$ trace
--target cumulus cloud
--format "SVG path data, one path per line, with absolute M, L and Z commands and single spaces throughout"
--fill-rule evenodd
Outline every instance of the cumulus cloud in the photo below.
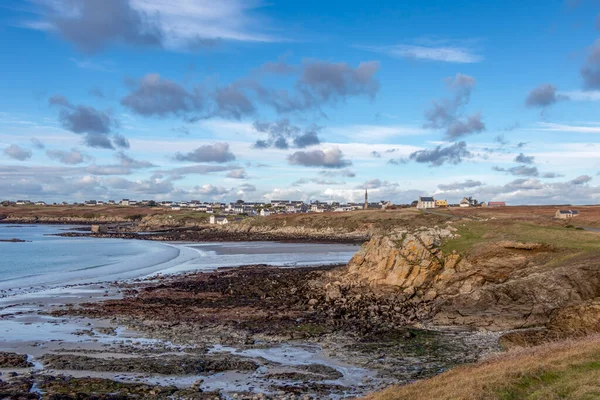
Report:
M 273 73 L 271 67 L 259 74 L 255 74 L 212 89 L 196 87 L 189 89 L 178 83 L 161 77 L 157 74 L 149 74 L 137 81 L 130 81 L 131 92 L 121 99 L 121 105 L 142 116 L 179 116 L 191 122 L 214 117 L 239 119 L 256 113 L 258 103 L 272 107 L 280 114 L 320 108 L 324 105 L 342 102 L 351 97 L 366 96 L 373 99 L 381 87 L 375 75 L 379 69 L 378 62 L 362 62 L 356 68 L 344 63 L 335 63 L 317 60 L 305 61 L 301 66 L 289 66 L 289 72 L 298 75 L 292 88 L 278 89 L 265 86 L 263 82 L 264 74 Z M 298 145 L 304 142 L 315 142 L 314 133 L 298 139 Z M 266 143 L 258 142 L 258 148 Z
M 482 118 L 480 113 L 476 113 L 465 120 L 466 121 L 456 120 L 450 123 L 447 127 L 446 134 L 446 138 L 453 139 L 474 133 L 482 132 L 485 128 L 485 124 L 482 122 Z
M 147 74 L 138 81 L 132 83 L 132 89 L 130 93 L 121 99 L 121 104 L 135 113 L 144 116 L 155 116 L 159 117 L 176 116 L 181 116 L 193 112 L 197 112 L 203 110 L 203 98 L 200 89 L 196 88 L 190 91 L 181 85 L 173 81 L 163 78 L 158 74 Z
M 589 182 L 593 179 L 591 176 L 587 175 L 582 175 L 570 181 L 571 184 L 577 185 L 581 185 L 585 184 Z
M 480 181 L 472 180 L 470 179 L 463 182 L 455 182 L 447 184 L 439 184 L 438 187 L 440 190 L 447 191 L 451 191 L 468 189 L 483 186 L 481 185 L 485 185 Z
M 90 106 L 72 104 L 66 97 L 59 95 L 54 95 L 49 100 L 49 105 L 60 107 L 59 120 L 63 128 L 77 134 L 84 134 L 84 144 L 90 147 L 110 149 L 114 148 L 115 144 L 119 147 L 128 147 L 128 142 L 122 135 L 114 134 L 112 142 L 109 136 L 114 128 L 119 127 L 119 122 L 107 111 L 102 111 Z
M 541 175 L 541 177 L 546 178 L 554 178 L 563 177 L 564 175 L 558 173 L 552 172 L 546 172 Z
M 357 189 L 376 189 L 388 187 L 397 187 L 400 185 L 399 184 L 386 181 L 383 181 L 377 178 L 366 181 L 362 184 L 355 187 Z
M 403 165 L 408 163 L 408 160 L 404 158 L 394 158 L 388 160 L 387 163 L 393 165 Z
M 72 149 L 69 151 L 58 150 L 54 149 L 55 150 L 47 150 L 46 155 L 50 158 L 64 164 L 71 165 L 81 164 L 85 161 L 86 157 L 83 153 L 76 149 Z
M 584 65 L 581 70 L 581 74 L 583 79 L 583 85 L 585 90 L 591 90 L 600 89 L 600 39 L 597 39 L 590 48 L 589 51 L 588 56 Z
M 238 191 L 245 192 L 256 192 L 257 188 L 254 185 L 245 183 L 247 184 L 243 184 L 238 187 Z
M 528 164 L 533 164 L 534 162 L 534 156 L 527 156 L 522 153 L 519 154 L 519 155 L 515 157 L 514 161 L 519 163 Z
M 306 184 L 310 184 L 310 183 L 321 186 L 328 186 L 341 185 L 346 183 L 342 181 L 338 181 L 316 178 L 312 178 L 310 179 L 300 179 L 292 183 L 292 186 L 301 186 Z
M 548 84 L 542 84 L 532 90 L 526 98 L 525 103 L 527 107 L 538 107 L 543 108 L 552 105 L 561 100 L 568 100 L 568 96 L 557 94 L 556 88 L 552 85 Z
M 36 1 L 31 2 L 40 6 L 31 10 L 41 12 L 43 19 L 26 24 L 31 28 L 55 31 L 85 52 L 94 52 L 113 44 L 124 44 L 137 47 L 152 47 L 195 51 L 216 46 L 223 41 L 270 42 L 280 40 L 274 36 L 264 33 L 267 21 L 257 17 L 255 9 L 264 5 L 259 1 L 251 1 L 234 0 L 220 1 L 217 6 L 213 0 L 198 0 L 182 2 L 173 2 L 158 0 L 57 0 L 40 2 Z
M 230 192 L 230 190 L 223 187 L 216 186 L 211 184 L 207 184 L 199 186 L 194 187 L 194 188 L 193 192 L 200 195 L 209 196 L 220 196 L 226 194 Z
M 216 143 L 209 145 L 204 145 L 199 147 L 193 151 L 188 153 L 183 153 L 179 152 L 175 154 L 174 158 L 179 161 L 204 162 L 208 162 L 225 163 L 236 159 L 235 155 L 229 150 L 229 143 Z
M 236 169 L 231 171 L 226 175 L 228 178 L 237 179 L 246 179 L 249 177 L 248 176 L 244 168 L 239 168 L 241 169 Z
M 326 150 L 298 151 L 288 156 L 288 163 L 294 165 L 300 165 L 308 167 L 342 168 L 352 165 L 352 162 L 344 158 L 342 151 L 339 148 L 335 147 Z
M 355 69 L 345 63 L 333 63 L 321 61 L 308 61 L 304 66 L 302 75 L 299 82 L 301 88 L 310 90 L 317 99 L 322 102 L 339 99 L 351 96 L 367 95 L 372 98 L 376 95 L 379 90 L 380 86 L 379 82 L 374 78 L 380 67 L 380 63 L 375 61 L 365 62 L 361 62 Z
M 119 148 L 125 149 L 129 149 L 130 148 L 130 144 L 127 138 L 120 134 L 114 134 L 112 138 L 112 141 L 115 146 Z
M 351 178 L 356 177 L 356 173 L 352 171 L 349 169 L 342 169 L 340 170 L 324 170 L 319 172 L 320 175 L 328 177 L 344 177 Z
M 267 140 L 260 139 L 255 142 L 254 147 L 259 148 L 265 148 L 274 147 L 280 149 L 287 149 L 291 147 L 302 148 L 320 144 L 320 140 L 318 136 L 319 127 L 313 126 L 304 130 L 292 124 L 289 119 L 285 118 L 275 122 L 264 122 L 256 121 L 253 125 L 254 130 L 259 133 L 268 134 Z
M 539 176 L 539 172 L 537 167 L 530 167 L 523 165 L 519 166 L 508 168 L 503 168 L 495 166 L 491 169 L 499 172 L 506 172 L 512 175 L 517 176 L 529 176 L 534 177 Z
M 454 164 L 458 164 L 462 162 L 464 158 L 468 158 L 472 156 L 470 152 L 468 151 L 466 142 L 462 141 L 461 142 L 455 143 L 446 147 L 440 145 L 432 149 L 421 150 L 414 152 L 409 155 L 410 160 L 420 163 L 428 163 L 432 166 L 440 166 L 445 163 Z
M 240 119 L 244 116 L 254 114 L 256 109 L 253 103 L 245 92 L 235 84 L 216 89 L 213 95 L 213 99 L 215 104 L 215 109 L 213 115 L 229 118 Z
M 56 14 L 49 15 L 49 20 L 63 37 L 72 42 L 83 51 L 90 52 L 97 51 L 109 43 L 118 42 L 139 45 L 145 45 L 160 46 L 162 38 L 162 33 L 157 25 L 158 21 L 144 13 L 131 7 L 130 0 L 64 0 L 47 4 L 55 7 Z
M 122 151 L 120 151 L 115 153 L 115 157 L 118 161 L 118 164 L 99 165 L 93 164 L 86 167 L 84 172 L 94 175 L 127 175 L 133 172 L 132 170 L 145 169 L 155 167 L 155 165 L 148 161 L 138 160 L 133 158 Z
M 380 88 L 380 84 L 375 76 L 380 67 L 379 63 L 374 61 L 361 62 L 356 68 L 344 62 L 335 63 L 317 60 L 310 60 L 304 62 L 300 69 L 300 75 L 296 82 L 292 91 L 285 89 L 269 89 L 255 82 L 252 88 L 263 102 L 275 108 L 278 113 L 286 113 L 318 108 L 326 104 L 336 104 L 352 97 L 366 96 L 371 99 L 375 97 Z
M 237 166 L 224 166 L 208 165 L 198 164 L 190 166 L 175 168 L 164 170 L 157 171 L 157 173 L 162 173 L 174 177 L 180 177 L 191 174 L 199 174 L 201 175 L 219 172 L 229 171 L 240 168 Z
M 425 117 L 427 121 L 423 127 L 433 129 L 444 129 L 446 139 L 453 140 L 459 137 L 481 132 L 486 129 L 480 113 L 476 113 L 461 120 L 461 113 L 463 108 L 469 103 L 472 90 L 475 86 L 476 82 L 474 78 L 470 76 L 462 74 L 457 74 L 454 78 L 450 78 L 446 81 L 448 88 L 453 92 L 454 97 L 450 99 L 446 99 L 434 100 L 431 108 L 425 112 Z
M 89 106 L 71 104 L 64 96 L 56 95 L 49 99 L 49 104 L 63 107 L 60 113 L 60 122 L 64 128 L 75 133 L 105 134 L 110 133 L 112 128 L 118 124 L 108 112 L 98 110 Z
M 115 156 L 119 161 L 122 166 L 133 169 L 139 169 L 155 167 L 155 165 L 148 161 L 134 159 L 122 151 L 120 151 L 115 154 Z
M 8 157 L 16 160 L 23 161 L 24 161 L 32 157 L 32 153 L 30 149 L 26 149 L 17 145 L 13 144 L 4 149 L 4 154 Z

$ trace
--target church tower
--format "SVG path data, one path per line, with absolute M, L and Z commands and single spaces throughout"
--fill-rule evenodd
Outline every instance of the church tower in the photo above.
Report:
M 366 187 L 365 192 L 365 199 L 364 208 L 365 210 L 368 209 L 368 192 Z

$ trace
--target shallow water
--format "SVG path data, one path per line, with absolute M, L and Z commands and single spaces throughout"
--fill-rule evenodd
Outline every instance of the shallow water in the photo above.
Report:
M 29 241 L 24 243 L 10 243 L 0 242 L 0 291 L 6 295 L 44 287 L 52 287 L 101 281 L 112 281 L 144 277 L 159 273 L 176 273 L 195 270 L 211 270 L 217 268 L 253 264 L 262 264 L 288 266 L 333 264 L 347 262 L 357 250 L 357 246 L 329 244 L 293 244 L 273 242 L 197 243 L 164 243 L 151 241 L 50 236 L 70 228 L 65 226 L 37 225 L 0 225 L 0 240 L 15 238 Z

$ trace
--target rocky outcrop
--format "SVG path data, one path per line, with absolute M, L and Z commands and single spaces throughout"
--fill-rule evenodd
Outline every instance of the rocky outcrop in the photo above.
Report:
M 255 225 L 240 223 L 222 226 L 218 230 L 222 236 L 241 237 L 247 238 L 251 240 L 256 237 L 261 237 L 272 238 L 272 240 L 292 240 L 300 238 L 307 240 L 325 242 L 332 242 L 362 243 L 370 239 L 371 233 L 369 230 L 352 230 L 354 229 L 343 230 L 338 228 L 324 227 L 294 226 L 287 226 L 283 224 L 277 227 Z
M 594 298 L 569 306 L 555 309 L 551 314 L 549 320 L 544 327 L 533 329 L 521 330 L 508 333 L 502 336 L 499 343 L 506 349 L 517 347 L 525 347 L 539 345 L 545 343 L 600 334 L 600 299 Z
M 453 237 L 453 228 L 433 229 L 424 229 L 414 232 L 401 231 L 385 236 L 376 237 L 363 246 L 359 252 L 353 257 L 348 266 L 348 279 L 368 282 L 375 285 L 379 284 L 390 285 L 404 290 L 408 293 L 425 293 L 432 299 L 436 297 L 436 288 L 440 286 L 438 281 L 447 279 L 454 273 L 461 260 L 459 255 L 455 254 L 444 255 L 440 249 L 440 245 L 444 239 Z
M 565 255 L 549 246 L 538 243 L 503 241 L 475 245 L 465 254 L 450 253 L 445 255 L 441 249 L 442 242 L 456 237 L 455 230 L 449 225 L 444 228 L 423 228 L 412 231 L 401 231 L 373 238 L 351 259 L 346 272 L 337 277 L 341 286 L 366 284 L 386 290 L 395 290 L 397 295 L 431 308 L 428 320 L 437 325 L 465 325 L 494 330 L 502 330 L 541 326 L 548 322 L 556 310 L 600 296 L 600 260 L 588 257 L 580 259 L 569 257 L 567 263 L 553 262 L 554 256 Z

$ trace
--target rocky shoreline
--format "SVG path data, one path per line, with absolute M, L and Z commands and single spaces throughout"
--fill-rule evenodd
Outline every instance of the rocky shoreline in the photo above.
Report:
M 68 232 L 57 234 L 55 236 L 70 237 L 84 237 L 128 239 L 173 242 L 233 242 L 266 241 L 296 243 L 344 244 L 361 244 L 370 239 L 368 234 L 327 234 L 323 235 L 307 234 L 300 235 L 283 232 L 247 232 L 231 231 L 212 228 L 196 228 L 192 229 L 182 228 L 140 233 L 136 232 L 108 232 L 98 233 L 76 232 Z
M 6 371 L 6 380 L 0 384 L 0 398 L 41 398 L 32 389 L 41 390 L 54 399 L 96 398 L 108 399 L 117 392 L 122 398 L 185 399 L 320 399 L 359 396 L 394 383 L 405 383 L 434 375 L 455 365 L 476 360 L 483 355 L 496 350 L 498 336 L 463 330 L 428 330 L 417 322 L 427 317 L 429 304 L 420 300 L 411 299 L 395 291 L 380 292 L 367 287 L 345 287 L 335 284 L 334 278 L 347 266 L 280 268 L 258 265 L 173 276 L 158 276 L 114 286 L 123 296 L 107 300 L 54 307 L 43 312 L 57 321 L 77 319 L 89 321 L 90 327 L 78 330 L 79 337 L 100 343 L 96 350 L 59 347 L 32 360 L 14 355 L 5 357 L 12 362 L 33 362 L 37 367 L 20 370 L 16 376 L 9 376 L 0 356 L 0 370 Z M 124 326 L 139 332 L 143 338 L 116 345 L 112 342 Z M 110 327 L 95 326 L 95 321 L 109 321 Z

